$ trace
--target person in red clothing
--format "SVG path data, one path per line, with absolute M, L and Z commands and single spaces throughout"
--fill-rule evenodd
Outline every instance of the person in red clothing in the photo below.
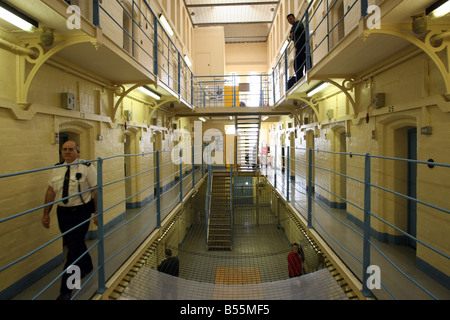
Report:
M 304 256 L 303 252 L 298 243 L 294 243 L 293 246 L 292 252 L 288 254 L 288 264 L 289 274 L 290 278 L 301 276 L 303 274 L 303 270 L 302 265 L 305 259 Z

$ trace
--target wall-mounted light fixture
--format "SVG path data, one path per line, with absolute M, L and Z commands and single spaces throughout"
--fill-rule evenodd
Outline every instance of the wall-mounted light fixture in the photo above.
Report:
M 199 117 L 199 120 L 203 121 L 201 122 L 206 122 L 206 119 L 202 117 Z
M 156 98 L 154 99 L 159 100 L 161 97 L 157 94 L 150 90 L 144 86 L 142 86 L 138 88 L 140 91 L 146 94 L 151 97 Z
M 329 84 L 328 82 L 324 82 L 322 83 L 313 89 L 311 91 L 307 92 L 307 96 L 309 96 L 310 97 L 323 90 L 330 85 Z
M 30 32 L 34 32 L 38 27 L 38 22 L 32 19 L 16 9 L 7 4 L 0 0 L 0 18 L 8 22 L 25 31 Z
M 163 14 L 160 14 L 159 18 L 164 28 L 170 36 L 173 36 L 174 33 L 170 25 L 167 20 Z
M 192 65 L 192 63 L 187 55 L 184 55 L 184 59 L 188 67 L 191 67 Z
M 438 0 L 426 9 L 426 14 L 429 15 L 433 16 L 434 18 L 438 18 L 443 16 L 450 12 L 450 0 Z
M 268 116 L 264 116 L 262 119 L 262 121 L 264 121 L 268 119 L 269 117 Z

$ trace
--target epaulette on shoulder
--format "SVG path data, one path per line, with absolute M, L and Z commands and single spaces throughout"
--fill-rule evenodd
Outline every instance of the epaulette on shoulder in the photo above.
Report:
M 82 164 L 85 165 L 89 167 L 91 164 L 90 162 L 86 162 Z

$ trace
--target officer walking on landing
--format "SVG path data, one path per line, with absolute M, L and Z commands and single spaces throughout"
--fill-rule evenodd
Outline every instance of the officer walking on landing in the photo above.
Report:
M 96 212 L 97 198 L 97 189 L 67 198 L 67 197 L 90 189 L 96 187 L 97 183 L 97 172 L 94 166 L 89 163 L 78 163 L 85 161 L 79 158 L 79 146 L 73 141 L 68 141 L 64 143 L 61 151 L 65 162 L 56 165 L 62 165 L 74 163 L 73 165 L 57 167 L 54 171 L 54 173 L 49 182 L 49 186 L 46 193 L 45 200 L 46 204 L 62 199 L 58 204 L 57 209 L 58 225 L 62 234 L 82 223 L 83 224 L 63 236 L 63 242 L 67 247 L 67 257 L 64 269 L 66 269 L 79 259 L 75 264 L 80 268 L 82 278 L 90 272 L 93 268 L 92 260 L 87 250 L 85 239 L 89 226 L 89 219 L 92 213 Z M 66 271 L 62 278 L 59 300 L 69 300 L 71 296 L 73 288 L 67 284 L 69 275 Z M 44 215 L 42 219 L 43 226 L 48 229 L 50 226 L 50 213 L 53 205 L 49 205 L 44 208 Z M 94 221 L 96 224 L 96 217 Z

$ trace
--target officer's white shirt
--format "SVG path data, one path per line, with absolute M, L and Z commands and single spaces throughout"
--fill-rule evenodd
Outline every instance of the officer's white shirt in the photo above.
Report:
M 70 166 L 69 196 L 79 193 L 78 185 L 80 184 L 80 188 L 81 192 L 97 186 L 97 169 L 91 164 L 76 164 Z M 54 168 L 54 174 L 48 183 L 53 189 L 56 195 L 55 200 L 61 199 L 62 197 L 64 179 L 67 168 L 67 166 Z M 68 203 L 64 204 L 62 201 L 57 203 L 58 206 L 70 207 L 84 204 L 79 195 L 77 195 L 68 199 Z M 84 203 L 88 203 L 92 198 L 92 192 L 86 192 L 81 195 L 83 197 Z M 73 163 L 83 162 L 84 160 L 77 158 Z M 77 178 L 77 173 L 82 174 L 78 180 Z

